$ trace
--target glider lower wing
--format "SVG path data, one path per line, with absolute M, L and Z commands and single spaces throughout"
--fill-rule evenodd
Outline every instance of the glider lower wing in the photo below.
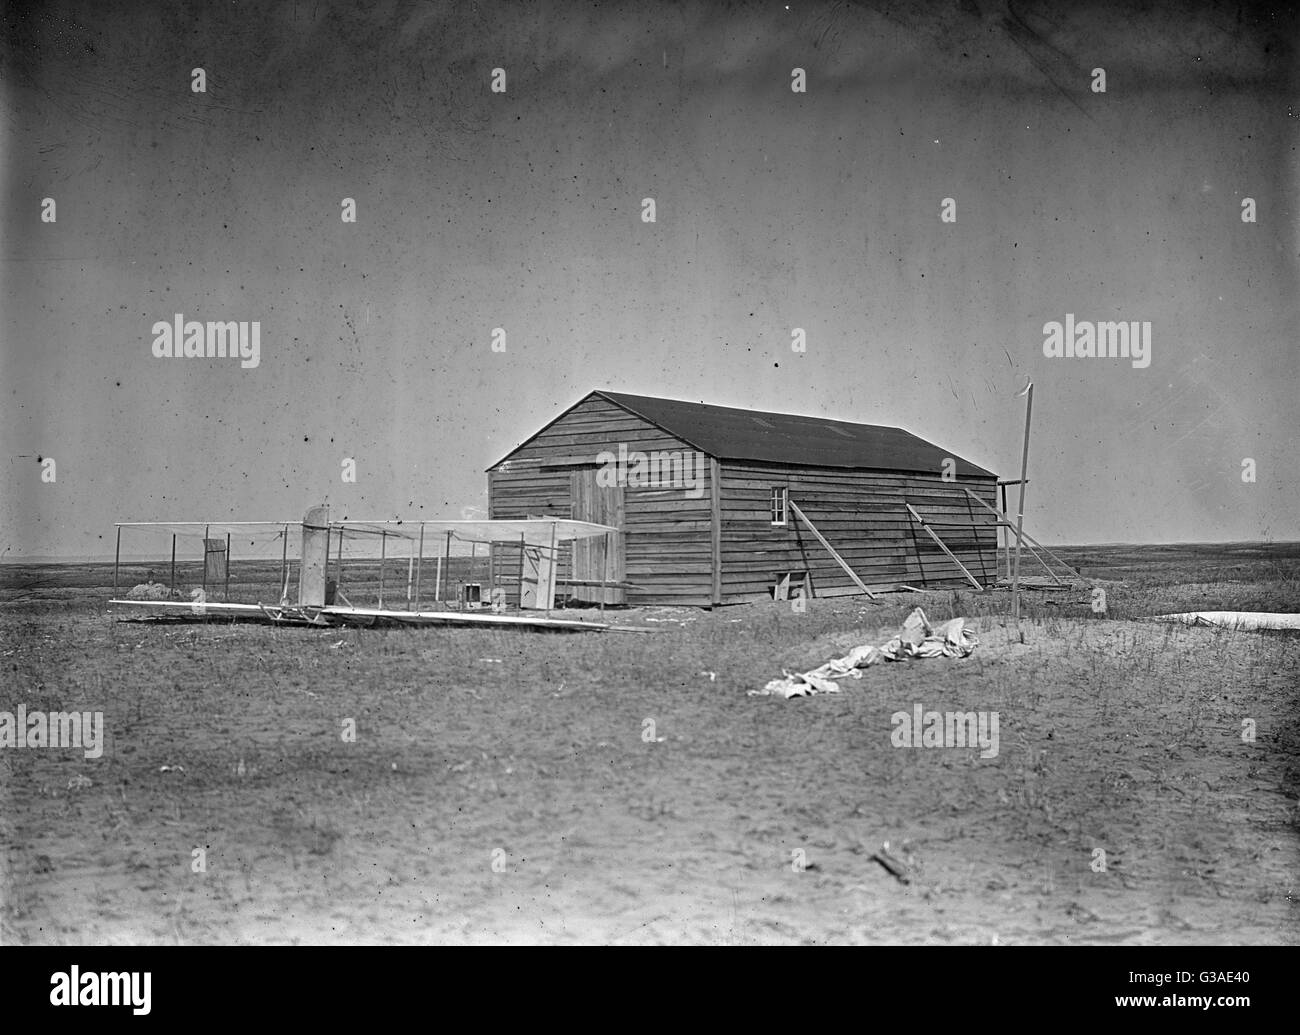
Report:
M 114 600 L 108 604 L 153 610 L 160 615 L 200 618 L 245 617 L 265 620 L 275 623 L 325 625 L 371 624 L 388 621 L 419 625 L 471 625 L 601 631 L 611 627 L 606 623 L 517 615 L 483 611 L 414 611 L 332 606 L 305 608 L 271 605 L 206 602 L 202 605 L 175 601 Z

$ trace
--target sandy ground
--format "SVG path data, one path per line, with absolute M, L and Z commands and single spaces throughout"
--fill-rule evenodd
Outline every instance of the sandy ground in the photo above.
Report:
M 1041 618 L 1024 623 L 1025 643 L 998 618 L 972 620 L 982 644 L 970 658 L 876 665 L 838 694 L 793 701 L 745 695 L 783 669 L 809 668 L 859 642 L 883 642 L 910 605 L 815 601 L 806 616 L 774 604 L 710 612 L 651 609 L 624 617 L 660 634 L 537 634 L 472 630 L 324 631 L 253 626 L 118 623 L 96 606 L 6 607 L 0 708 L 103 710 L 109 739 L 99 760 L 74 749 L 0 749 L 2 938 L 9 943 L 517 942 L 572 943 L 1292 943 L 1300 942 L 1297 711 L 1300 638 L 1134 622 Z M 920 703 L 933 710 L 997 710 L 1001 741 L 996 759 L 970 749 L 898 749 L 890 743 L 891 715 Z M 870 857 L 883 842 L 908 869 L 904 883 Z M 1255 721 L 1255 742 L 1242 741 L 1243 718 Z M 358 732 L 351 744 L 340 735 L 349 718 Z

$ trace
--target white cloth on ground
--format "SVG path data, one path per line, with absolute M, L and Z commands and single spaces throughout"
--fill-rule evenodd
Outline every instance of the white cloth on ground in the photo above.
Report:
M 747 691 L 749 695 L 777 695 L 786 698 L 838 692 L 840 687 L 833 677 L 861 678 L 861 670 L 881 661 L 899 661 L 917 658 L 951 657 L 964 658 L 974 650 L 978 643 L 977 637 L 964 627 L 965 618 L 955 618 L 935 628 L 931 626 L 922 609 L 918 606 L 909 614 L 898 634 L 879 647 L 868 645 L 853 648 L 849 653 L 804 673 L 784 673 L 783 678 L 770 681 L 764 688 Z

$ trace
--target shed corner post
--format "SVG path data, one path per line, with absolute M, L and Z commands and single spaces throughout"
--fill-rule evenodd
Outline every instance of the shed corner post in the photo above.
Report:
M 1013 612 L 1015 621 L 1019 626 L 1020 616 L 1020 560 L 1027 475 L 1027 466 L 1029 451 L 1033 393 L 1033 385 L 1031 381 L 1026 389 L 1025 425 L 1017 521 L 1015 533 L 1017 538 L 1014 549 L 1014 565 L 1012 575 Z
M 118 591 L 120 556 L 121 526 L 118 525 L 116 531 L 116 539 L 115 556 L 113 580 L 113 598 L 116 599 Z
M 714 606 L 722 604 L 722 563 L 721 540 L 721 466 L 717 457 L 710 457 L 711 511 L 711 601 Z
M 1011 537 L 1008 526 L 999 527 L 999 537 L 1004 545 L 1004 554 L 1007 568 L 1006 576 L 1009 581 L 1011 575 L 1011 563 L 1010 559 Z M 1001 520 L 1009 521 L 1007 493 L 1007 484 L 1003 483 L 999 485 L 1001 493 Z M 999 574 L 1001 571 L 1001 565 L 999 565 Z

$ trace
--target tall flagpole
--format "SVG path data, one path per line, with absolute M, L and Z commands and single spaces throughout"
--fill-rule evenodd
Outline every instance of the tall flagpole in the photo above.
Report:
M 1032 410 L 1033 385 L 1031 380 L 1020 394 L 1027 397 L 1020 486 L 1012 583 L 1013 597 L 1013 615 L 1018 624 L 1020 617 L 1020 589 L 1019 584 L 1021 548 L 1027 477 L 1027 467 L 1029 448 L 1030 426 Z

